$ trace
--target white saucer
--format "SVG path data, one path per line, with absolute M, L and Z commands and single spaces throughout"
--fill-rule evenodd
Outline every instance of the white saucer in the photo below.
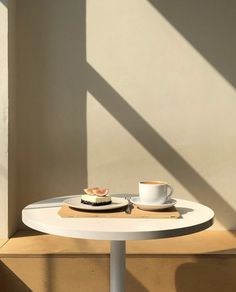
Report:
M 141 201 L 139 197 L 132 197 L 130 201 L 134 204 L 138 206 L 138 208 L 145 210 L 160 210 L 169 208 L 175 205 L 178 202 L 174 199 L 171 199 L 166 202 L 162 204 L 158 203 L 145 203 Z

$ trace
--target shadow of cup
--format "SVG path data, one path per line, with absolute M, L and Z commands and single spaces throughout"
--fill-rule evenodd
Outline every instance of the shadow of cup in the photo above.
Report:
M 182 207 L 178 207 L 177 209 L 181 215 L 183 215 L 193 211 L 193 209 L 189 208 Z

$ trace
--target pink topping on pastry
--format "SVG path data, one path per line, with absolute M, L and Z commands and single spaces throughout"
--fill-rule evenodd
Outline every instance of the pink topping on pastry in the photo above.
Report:
M 109 191 L 108 189 L 96 187 L 92 187 L 94 188 L 90 188 L 84 189 L 85 193 L 91 195 L 95 195 L 100 196 L 102 197 L 107 195 Z

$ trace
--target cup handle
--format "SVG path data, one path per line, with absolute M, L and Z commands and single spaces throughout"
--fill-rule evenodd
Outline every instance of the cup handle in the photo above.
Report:
M 169 200 L 171 196 L 172 195 L 174 190 L 172 186 L 168 184 L 167 185 L 167 186 L 170 190 L 169 194 L 167 196 L 167 200 Z

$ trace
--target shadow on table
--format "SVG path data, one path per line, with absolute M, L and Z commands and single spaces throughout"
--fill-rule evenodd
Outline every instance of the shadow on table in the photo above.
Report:
M 236 257 L 231 255 L 206 255 L 208 256 L 203 255 L 194 262 L 185 263 L 179 266 L 176 272 L 175 284 L 177 292 L 200 292 L 223 292 L 221 291 L 227 292 L 236 291 L 235 271 L 236 267 Z
M 18 292 L 28 292 L 32 291 L 22 280 L 18 278 L 16 274 L 11 270 L 0 260 L 0 291 L 9 292 L 17 291 Z
M 41 209 L 45 208 L 60 207 L 65 199 L 67 199 L 72 198 L 78 196 L 76 195 L 72 195 L 70 196 L 62 196 L 51 198 L 46 200 L 42 200 L 34 203 L 34 204 L 26 206 L 25 209 Z
M 181 215 L 187 214 L 187 213 L 195 211 L 193 209 L 189 208 L 181 207 L 177 207 L 179 208 L 176 208 L 179 212 Z

